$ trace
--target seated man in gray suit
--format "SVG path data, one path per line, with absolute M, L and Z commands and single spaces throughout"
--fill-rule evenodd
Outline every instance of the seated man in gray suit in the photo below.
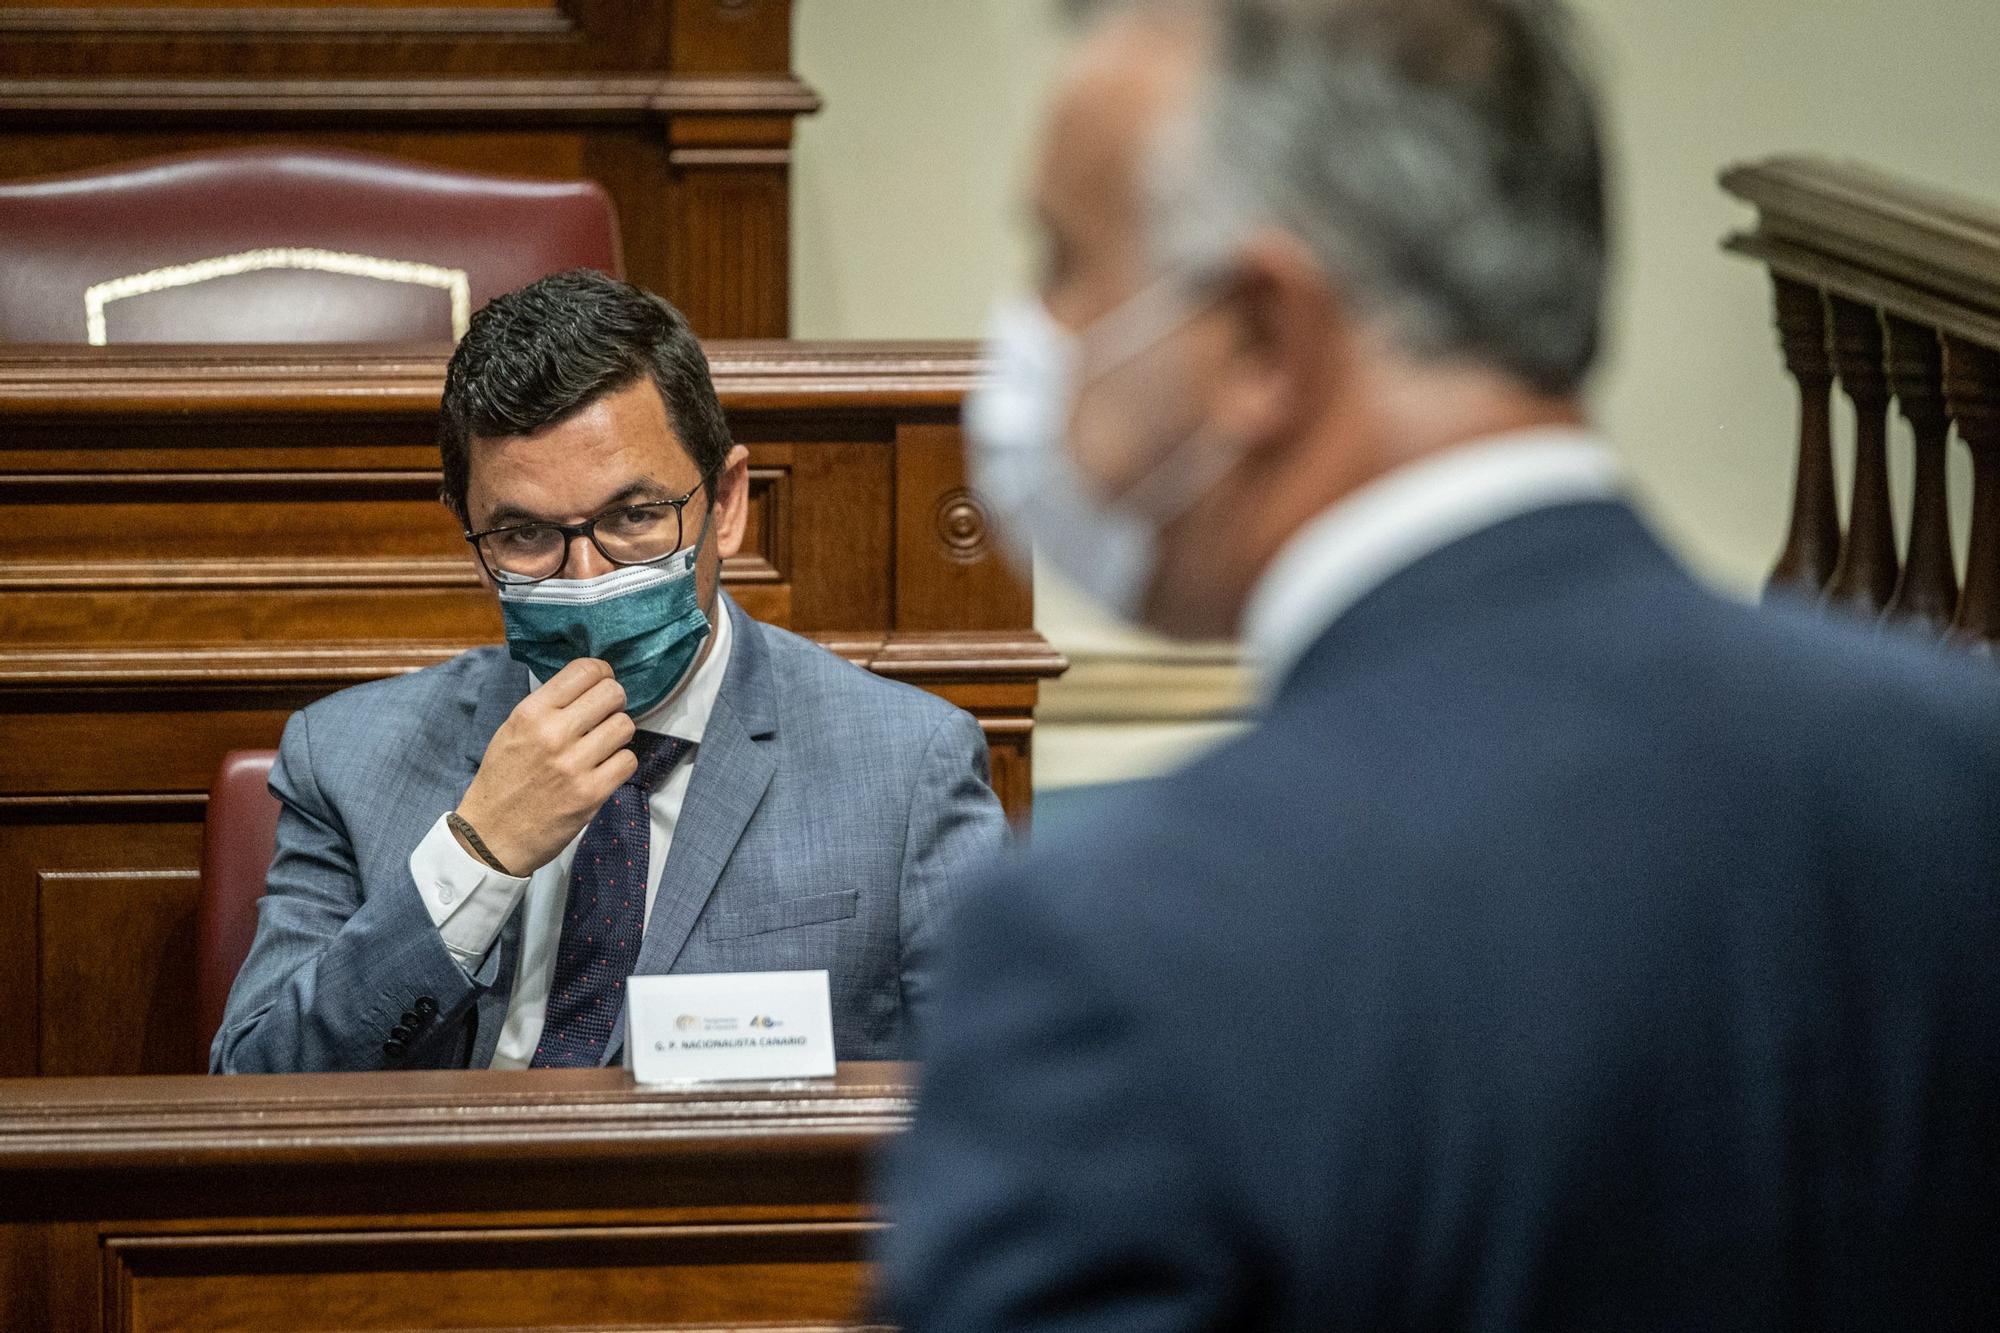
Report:
M 625 978 L 634 974 L 822 969 L 830 972 L 836 1051 L 843 1060 L 903 1057 L 912 1013 L 927 996 L 930 945 L 966 879 L 1000 843 L 1004 828 L 977 723 L 935 696 L 867 674 L 803 639 L 752 620 L 718 588 L 720 564 L 742 546 L 747 520 L 747 450 L 732 445 L 702 351 L 681 315 L 663 300 L 595 272 L 559 274 L 492 302 L 477 315 L 447 370 L 441 437 L 445 499 L 463 522 L 483 580 L 499 597 L 508 646 L 477 648 L 424 672 L 349 688 L 291 717 L 270 784 L 284 807 L 256 936 L 210 1053 L 215 1072 L 600 1065 L 620 1054 Z

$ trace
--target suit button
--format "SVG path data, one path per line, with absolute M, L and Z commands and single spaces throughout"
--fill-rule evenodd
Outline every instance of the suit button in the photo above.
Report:
M 415 1012 L 425 1018 L 433 1017 L 437 1012 L 437 1004 L 434 998 L 426 995 L 418 998 L 414 1006 Z
M 405 1052 L 406 1048 L 402 1040 L 391 1040 L 384 1043 L 382 1048 L 384 1053 L 391 1058 L 400 1058 Z
M 401 1016 L 399 1021 L 401 1026 L 414 1032 L 420 1025 L 422 1021 L 415 1012 L 406 1011 Z
M 401 1025 L 392 1028 L 389 1035 L 392 1040 L 398 1043 L 405 1043 L 414 1035 L 411 1029 Z

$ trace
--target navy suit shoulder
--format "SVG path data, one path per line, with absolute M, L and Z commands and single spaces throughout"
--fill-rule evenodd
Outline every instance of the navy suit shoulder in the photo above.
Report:
M 1688 578 L 1621 505 L 1546 510 L 1474 535 L 1402 572 L 1354 607 L 1304 655 L 1255 728 L 1171 777 L 1127 788 L 1088 824 L 1038 844 L 974 896 L 946 980 L 916 1128 L 889 1176 L 900 1222 L 884 1261 L 893 1312 L 920 1328 L 1761 1327 L 1966 1326 L 2000 1294 L 1976 1247 L 2000 1226 L 2000 990 L 1990 973 L 2000 928 L 2000 680 L 1906 636 L 1719 598 Z

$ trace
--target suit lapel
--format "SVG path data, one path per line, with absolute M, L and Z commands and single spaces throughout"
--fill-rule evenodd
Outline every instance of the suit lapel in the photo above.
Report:
M 463 756 L 467 764 L 461 791 L 475 773 L 494 734 L 528 692 L 529 679 L 526 667 L 504 656 L 504 650 L 496 650 L 494 668 L 486 672 L 465 705 L 470 712 L 463 731 L 465 745 Z
M 777 766 L 771 739 L 776 730 L 771 701 L 768 658 L 758 625 L 731 601 L 732 654 L 724 682 L 694 760 L 694 766 L 635 968 L 640 975 L 670 972 L 743 832 L 762 800 Z M 623 1014 L 606 1046 L 607 1057 L 623 1046 Z

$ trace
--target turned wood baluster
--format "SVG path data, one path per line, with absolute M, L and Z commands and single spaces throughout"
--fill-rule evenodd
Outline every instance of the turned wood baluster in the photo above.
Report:
M 1912 426 L 1915 442 L 1912 512 L 1903 574 L 1886 612 L 1890 617 L 1922 623 L 1942 632 L 1950 626 L 1957 607 L 1958 589 L 1951 542 L 1947 486 L 1947 451 L 1951 420 L 1944 392 L 1942 345 L 1933 327 L 1885 313 L 1888 376 L 1901 412 Z
M 1954 632 L 1991 650 L 2000 642 L 2000 351 L 1948 334 L 1945 340 L 1945 387 L 1951 411 L 1972 454 L 1974 473 L 1972 516 L 1966 578 L 1953 628 Z
M 1881 611 L 1894 592 L 1899 573 L 1888 485 L 1886 431 L 1889 397 L 1881 319 L 1874 308 L 1837 296 L 1829 296 L 1832 359 L 1842 388 L 1854 406 L 1857 424 L 1854 475 L 1846 538 L 1825 595 L 1830 602 L 1870 613 Z
M 1804 592 L 1815 596 L 1832 577 L 1841 543 L 1830 441 L 1830 391 L 1833 377 L 1827 344 L 1825 302 L 1817 287 L 1774 275 L 1776 320 L 1786 368 L 1799 385 L 1800 409 L 1796 475 L 1791 521 L 1784 547 L 1770 578 L 1771 592 Z

